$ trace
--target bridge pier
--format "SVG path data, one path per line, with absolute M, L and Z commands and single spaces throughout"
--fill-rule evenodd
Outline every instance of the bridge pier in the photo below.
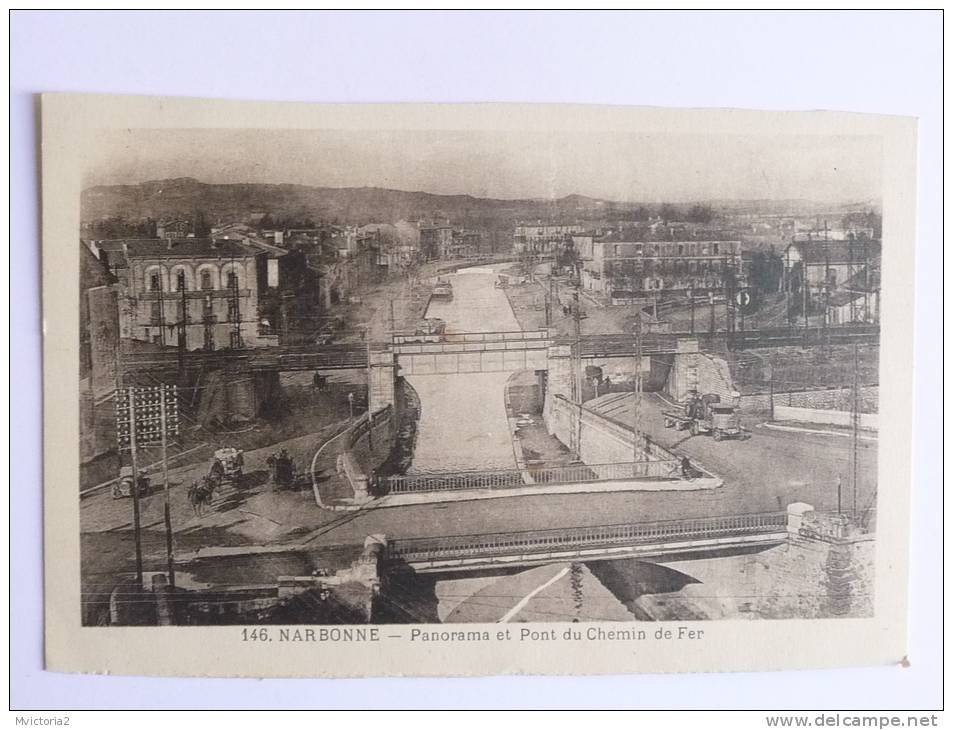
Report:
M 396 366 L 394 352 L 389 349 L 368 352 L 368 413 L 374 413 L 388 406 L 396 406 L 395 391 Z

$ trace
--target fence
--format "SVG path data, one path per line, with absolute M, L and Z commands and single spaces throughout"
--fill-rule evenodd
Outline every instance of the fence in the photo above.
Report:
M 533 467 L 523 470 L 504 470 L 443 473 L 381 477 L 375 480 L 376 486 L 384 493 L 396 494 L 471 489 L 488 489 L 518 487 L 527 484 L 524 475 L 528 475 L 534 484 L 561 484 L 640 479 L 673 479 L 678 477 L 679 462 L 675 460 L 657 460 L 636 462 L 597 464 L 582 464 L 548 467 Z
M 665 541 L 686 541 L 711 538 L 780 533 L 787 530 L 787 512 L 772 512 L 719 517 L 672 520 L 630 524 L 561 528 L 556 529 L 396 540 L 388 543 L 386 559 L 393 561 L 418 562 L 485 555 L 519 554 L 547 552 L 558 550 L 619 545 L 653 544 Z
M 509 341 L 541 340 L 544 344 L 549 338 L 549 332 L 545 329 L 539 330 L 528 330 L 489 332 L 463 333 L 448 333 L 429 335 L 393 335 L 393 344 L 418 344 L 422 342 L 433 343 L 491 343 Z

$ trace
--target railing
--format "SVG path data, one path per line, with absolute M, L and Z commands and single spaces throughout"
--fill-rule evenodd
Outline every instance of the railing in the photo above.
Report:
M 439 342 L 452 343 L 472 343 L 531 340 L 546 340 L 549 336 L 548 330 L 509 331 L 466 333 L 446 333 L 438 335 L 393 335 L 393 344 L 417 344 L 421 342 L 432 342 L 422 338 L 439 337 Z
M 788 515 L 784 512 L 772 512 L 718 517 L 660 521 L 653 522 L 499 533 L 394 540 L 388 543 L 387 559 L 391 561 L 422 562 L 494 555 L 519 555 L 598 547 L 627 546 L 766 534 L 775 534 L 786 530 Z
M 379 477 L 375 479 L 376 485 L 383 493 L 396 494 L 473 489 L 493 489 L 526 486 L 524 475 L 528 475 L 534 484 L 562 484 L 641 479 L 678 479 L 679 461 L 673 460 L 632 462 L 597 464 L 579 464 L 549 467 L 531 467 L 524 470 L 504 470 L 461 472 Z

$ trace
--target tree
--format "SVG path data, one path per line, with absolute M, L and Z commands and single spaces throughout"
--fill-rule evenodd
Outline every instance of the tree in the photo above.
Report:
M 713 219 L 714 215 L 712 208 L 708 205 L 693 205 L 687 216 L 687 221 L 704 224 L 708 223 Z
M 195 237 L 200 238 L 207 237 L 211 232 L 211 226 L 208 221 L 206 213 L 201 210 L 196 210 L 194 213 L 192 230 Z
M 663 221 L 667 223 L 677 219 L 678 213 L 676 209 L 673 205 L 666 203 L 661 206 L 659 214 Z

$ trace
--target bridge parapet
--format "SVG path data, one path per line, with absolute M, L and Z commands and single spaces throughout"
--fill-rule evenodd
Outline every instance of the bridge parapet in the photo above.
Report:
M 532 467 L 522 470 L 504 470 L 440 473 L 381 477 L 376 480 L 377 486 L 383 494 L 399 494 L 476 489 L 501 489 L 522 487 L 528 484 L 547 484 L 551 485 L 589 483 L 612 481 L 679 480 L 679 462 L 675 459 L 602 464 L 579 464 L 545 467 Z
M 787 538 L 787 512 L 773 512 L 628 524 L 571 527 L 540 530 L 393 540 L 388 543 L 385 557 L 389 564 L 406 564 L 418 570 L 444 570 L 469 567 L 474 568 L 502 563 L 517 564 L 584 558 L 629 557 L 640 554 L 664 555 L 744 545 L 779 544 Z

